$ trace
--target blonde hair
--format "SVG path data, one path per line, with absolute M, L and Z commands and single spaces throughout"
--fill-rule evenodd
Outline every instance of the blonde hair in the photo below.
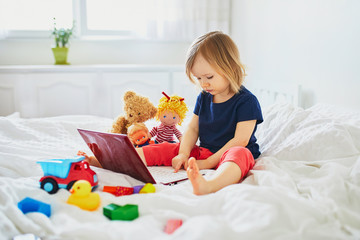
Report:
M 196 83 L 192 76 L 191 72 L 195 59 L 199 54 L 203 56 L 210 65 L 220 74 L 227 79 L 230 83 L 230 90 L 236 93 L 239 91 L 244 79 L 245 75 L 245 69 L 244 65 L 240 61 L 240 57 L 238 49 L 236 45 L 231 38 L 227 35 L 219 31 L 213 31 L 215 32 L 210 32 L 196 39 L 188 50 L 186 64 L 186 73 L 191 82 Z
M 159 100 L 158 111 L 155 117 L 159 122 L 160 118 L 159 119 L 160 115 L 165 111 L 170 111 L 179 115 L 180 120 L 178 124 L 181 126 L 183 120 L 186 116 L 186 111 L 187 113 L 188 109 L 184 101 L 184 98 L 182 98 L 176 95 L 172 95 L 171 98 L 164 93 L 162 94 L 166 95 Z

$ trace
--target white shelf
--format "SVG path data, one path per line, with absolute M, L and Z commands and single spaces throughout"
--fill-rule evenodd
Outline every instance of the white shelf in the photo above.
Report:
M 21 117 L 46 117 L 75 114 L 87 114 L 114 118 L 118 115 L 123 113 L 123 95 L 128 89 L 148 97 L 153 104 L 157 105 L 159 100 L 162 96 L 161 92 L 164 91 L 170 95 L 175 94 L 184 97 L 190 110 L 194 105 L 198 91 L 190 82 L 185 75 L 184 66 L 176 65 L 38 65 L 34 66 L 24 65 L 22 66 L 0 66 L 0 115 L 5 116 L 19 111 Z
M 36 72 L 79 72 L 88 71 L 92 72 L 103 71 L 122 71 L 120 72 L 129 71 L 129 72 L 136 71 L 143 71 L 158 72 L 158 71 L 165 72 L 180 72 L 185 71 L 185 67 L 182 65 L 143 65 L 121 64 L 106 64 L 102 65 L 0 65 L 0 73 L 13 73 Z

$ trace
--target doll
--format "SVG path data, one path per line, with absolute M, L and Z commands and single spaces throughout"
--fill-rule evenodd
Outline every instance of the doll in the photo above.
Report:
M 142 147 L 155 142 L 153 141 L 151 141 L 151 136 L 148 130 L 148 129 L 144 123 L 135 123 L 128 128 L 128 136 L 131 141 L 134 145 L 136 147 Z
M 179 141 L 181 141 L 182 134 L 176 127 L 177 124 L 181 126 L 181 124 L 186 115 L 188 109 L 184 101 L 184 98 L 174 95 L 170 97 L 163 92 L 161 93 L 165 96 L 160 99 L 157 113 L 155 117 L 161 123 L 157 126 L 153 127 L 150 132 L 150 136 L 155 137 L 155 143 L 170 142 L 174 143 L 175 141 L 174 134 Z

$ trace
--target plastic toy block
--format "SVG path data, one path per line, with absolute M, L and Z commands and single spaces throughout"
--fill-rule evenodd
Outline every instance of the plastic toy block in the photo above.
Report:
M 150 183 L 146 183 L 148 184 L 145 184 L 143 188 L 141 189 L 139 193 L 141 194 L 144 193 L 155 193 L 156 190 L 154 185 Z
M 169 220 L 168 220 L 166 225 L 165 230 L 166 233 L 171 234 L 182 225 L 182 220 L 180 219 L 171 219 Z
M 134 188 L 129 187 L 115 186 L 104 186 L 103 191 L 106 192 L 113 194 L 116 196 L 119 196 L 130 195 L 134 193 Z
M 33 199 L 29 197 L 27 197 L 22 200 L 23 201 L 18 202 L 18 208 L 25 214 L 29 212 L 39 212 L 44 214 L 49 217 L 51 216 L 51 207 L 49 204 Z
M 111 220 L 123 220 L 130 221 L 135 219 L 139 217 L 138 206 L 139 205 L 126 204 L 128 205 L 122 206 L 115 204 L 109 204 L 103 208 L 103 214 Z
M 141 192 L 139 191 L 145 186 L 143 185 L 137 185 L 139 186 L 135 186 L 133 187 L 134 191 L 134 194 Z

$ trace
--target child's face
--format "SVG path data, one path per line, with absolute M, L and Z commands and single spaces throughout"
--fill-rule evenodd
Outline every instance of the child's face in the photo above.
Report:
M 138 145 L 142 145 L 143 144 L 148 140 L 148 136 L 146 132 L 144 131 L 139 131 L 137 132 L 132 135 L 132 139 L 134 143 L 134 144 Z
M 164 112 L 160 114 L 159 118 L 162 123 L 167 126 L 173 126 L 179 123 L 180 122 L 180 118 L 179 115 L 170 111 L 164 111 Z
M 217 72 L 205 59 L 200 53 L 195 59 L 191 72 L 198 80 L 200 85 L 202 89 L 214 96 L 222 97 L 226 98 L 230 95 L 233 95 L 230 90 L 230 82 L 222 75 Z

